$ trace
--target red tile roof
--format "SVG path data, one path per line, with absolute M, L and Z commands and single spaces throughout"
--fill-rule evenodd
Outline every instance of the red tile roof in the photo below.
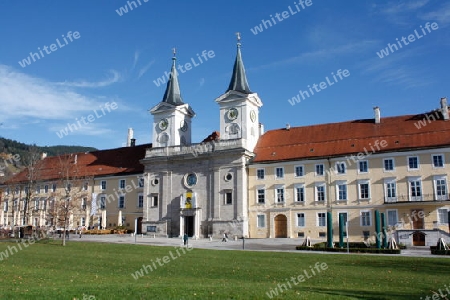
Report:
M 439 109 L 425 114 L 390 117 L 382 118 L 380 124 L 375 124 L 374 119 L 368 119 L 300 127 L 293 127 L 288 130 L 284 129 L 271 130 L 261 136 L 255 148 L 256 157 L 253 162 L 260 163 L 289 160 L 308 159 L 314 159 L 355 154 L 361 152 L 365 153 L 393 151 L 404 151 L 413 149 L 446 147 L 450 145 L 450 120 L 443 120 Z M 373 147 L 378 139 L 378 144 L 384 140 L 385 147 Z
M 119 175 L 143 173 L 144 167 L 139 161 L 145 157 L 146 149 L 151 147 L 151 144 L 144 144 L 131 147 L 124 147 L 120 148 L 70 154 L 53 157 L 48 157 L 40 161 L 36 168 L 38 172 L 39 181 L 47 181 L 56 180 L 60 178 L 59 172 L 62 170 L 60 157 L 64 163 L 68 157 L 73 162 L 72 167 L 74 171 L 77 167 L 77 177 L 103 176 L 112 175 Z M 18 183 L 27 181 L 28 171 L 26 169 L 9 179 L 6 183 Z M 76 164 L 74 163 L 76 157 Z

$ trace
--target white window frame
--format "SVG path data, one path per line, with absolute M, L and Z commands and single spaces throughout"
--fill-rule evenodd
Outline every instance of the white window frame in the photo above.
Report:
M 301 227 L 302 228 L 306 227 L 306 214 L 304 212 L 301 212 L 297 213 L 297 227 Z M 303 225 L 300 225 L 300 215 L 302 215 L 303 221 Z
M 106 190 L 107 188 L 107 181 L 105 180 L 101 180 L 100 183 L 100 189 L 102 190 Z
M 159 203 L 159 194 L 155 193 L 150 195 L 150 202 L 151 200 L 150 204 L 152 204 L 149 206 L 154 207 L 158 207 Z M 156 204 L 155 201 L 155 197 L 156 199 Z
M 121 208 L 125 208 L 125 195 L 119 195 L 118 204 L 118 208 Z M 123 198 L 123 206 L 121 207 L 121 202 Z
M 314 195 L 316 204 L 317 203 L 326 203 L 327 199 L 326 184 L 327 183 L 319 182 L 317 183 L 315 183 L 314 191 L 315 195 Z M 319 196 L 319 192 L 318 188 L 320 187 L 323 187 L 323 196 L 324 200 L 319 200 L 318 194 Z
M 317 212 L 316 215 L 316 226 L 319 227 L 326 227 L 327 225 L 327 213 L 325 212 Z M 324 216 L 324 225 L 320 225 L 320 221 L 321 217 L 319 217 L 319 214 L 323 214 Z
M 395 161 L 395 159 L 393 158 L 384 158 L 383 161 L 383 171 L 386 172 L 394 172 L 396 168 Z M 386 167 L 386 161 L 387 161 L 390 160 L 392 161 L 392 170 L 387 170 Z
M 99 198 L 100 196 L 99 200 L 100 198 L 99 208 L 103 210 L 106 209 L 106 196 L 104 195 L 100 195 Z
M 305 184 L 303 183 L 299 184 L 295 184 L 294 187 L 294 196 L 295 202 L 300 203 L 305 203 L 306 199 L 306 193 Z M 299 189 L 299 188 L 303 189 L 303 200 L 299 200 L 298 197 L 297 189 Z
M 119 187 L 118 185 L 119 190 L 122 190 L 126 188 L 126 180 L 124 179 L 119 179 Z M 122 184 L 123 182 L 123 186 L 122 188 Z
M 255 190 L 256 204 L 265 204 L 266 202 L 266 191 L 265 186 L 257 186 Z M 264 200 L 263 202 L 259 202 L 259 191 L 263 190 L 261 191 L 263 191 Z
M 284 167 L 275 167 L 275 172 L 274 176 L 275 174 L 275 179 L 284 179 Z M 279 176 L 278 171 L 281 170 L 281 176 Z
M 348 186 L 347 181 L 336 181 L 336 186 L 335 184 L 336 192 L 336 200 L 339 201 L 348 201 Z M 340 186 L 345 186 L 345 199 L 340 199 Z
M 256 176 L 257 180 L 264 180 L 265 178 L 265 169 L 263 168 L 260 168 L 256 169 Z M 258 172 L 262 172 L 262 178 L 260 178 Z
M 315 176 L 324 176 L 325 174 L 325 167 L 323 163 L 319 163 L 321 164 L 315 164 L 315 168 L 314 173 L 315 171 Z M 319 174 L 317 171 L 319 166 L 321 166 L 322 170 L 322 172 L 321 172 L 322 174 Z
M 449 195 L 447 180 L 447 176 L 443 175 L 439 175 L 441 176 L 434 176 L 433 179 L 433 183 L 435 199 L 438 200 L 442 201 L 443 200 L 449 200 L 448 194 Z M 437 181 L 439 180 L 444 180 L 445 184 L 444 189 L 445 187 L 445 194 L 443 195 L 438 195 L 438 186 Z
M 360 226 L 363 227 L 371 227 L 373 222 L 372 221 L 372 214 L 371 210 L 361 210 L 360 213 Z M 368 213 L 369 223 L 370 224 L 363 224 L 363 213 Z
M 265 228 L 266 226 L 266 215 L 264 214 L 258 214 L 256 219 L 257 227 L 258 228 Z M 261 223 L 262 221 L 262 225 Z
M 274 192 L 275 200 L 275 204 L 280 203 L 285 203 L 286 201 L 286 191 L 284 185 L 275 185 Z M 278 190 L 282 190 L 282 201 L 279 201 L 279 199 Z
M 387 209 L 386 212 L 386 216 L 387 226 L 395 226 L 399 223 L 398 214 L 398 209 Z M 396 217 L 395 221 L 393 225 L 391 223 L 390 225 L 389 218 L 389 213 L 391 212 L 395 212 L 395 217 Z
M 444 154 L 432 154 L 431 157 L 431 161 L 433 168 L 433 169 L 437 169 L 444 168 L 445 166 L 445 158 Z M 436 166 L 434 162 L 434 157 L 437 157 L 435 156 L 440 156 L 442 159 L 442 166 Z
M 408 171 L 415 171 L 420 170 L 420 161 L 419 156 L 408 156 L 407 159 L 407 165 Z M 410 159 L 411 159 L 414 158 L 417 160 L 417 168 L 411 168 L 410 163 Z
M 448 213 L 449 209 L 444 207 L 445 208 L 438 208 L 437 211 L 437 216 L 438 224 L 441 225 L 447 225 L 448 223 Z M 443 218 L 447 218 L 447 220 L 443 219 L 445 220 L 443 221 L 440 216 L 440 212 L 439 211 L 441 210 L 445 210 L 445 215 L 447 216 Z
M 364 201 L 371 200 L 371 189 L 370 180 L 358 180 L 358 199 Z M 362 184 L 367 184 L 368 186 L 368 197 L 366 198 L 362 198 L 361 191 L 361 185 L 364 185 Z
M 337 175 L 345 175 L 347 172 L 347 166 L 346 162 L 339 161 L 335 163 L 335 172 L 333 172 Z
M 419 177 L 408 177 L 408 191 L 409 201 L 423 201 L 423 188 L 422 179 Z M 420 196 L 413 196 L 412 193 L 412 183 L 415 182 L 419 182 L 420 186 L 419 185 L 420 191 Z M 416 189 L 418 188 L 416 187 L 415 187 Z M 417 190 L 416 191 L 417 193 Z
M 385 202 L 396 202 L 398 201 L 398 197 L 397 186 L 396 178 L 388 178 L 384 180 L 384 190 L 385 196 L 384 194 L 385 200 Z M 395 196 L 393 197 L 388 195 L 389 187 L 387 186 L 391 184 L 395 185 L 394 186 Z
M 304 177 L 305 175 L 305 166 L 303 165 L 295 165 L 294 168 L 294 177 L 298 178 L 300 177 Z M 300 175 L 297 174 L 297 168 L 301 168 L 302 172 L 302 174 Z
M 367 174 L 369 171 L 369 161 L 367 160 L 358 160 L 358 174 Z M 362 163 L 366 163 L 367 167 L 367 171 L 363 172 L 361 171 L 360 164 Z
M 137 208 L 143 208 L 144 202 L 144 197 L 143 193 L 138 193 L 137 198 Z M 142 206 L 141 204 L 142 202 Z

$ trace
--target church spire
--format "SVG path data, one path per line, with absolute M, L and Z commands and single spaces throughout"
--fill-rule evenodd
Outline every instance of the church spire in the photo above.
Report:
M 230 91 L 236 91 L 241 92 L 245 94 L 250 94 L 252 93 L 249 87 L 246 76 L 245 71 L 244 65 L 243 63 L 240 49 L 241 45 L 240 41 L 241 39 L 240 32 L 236 33 L 237 39 L 237 53 L 232 76 L 227 92 Z
M 173 62 L 171 70 L 170 77 L 168 81 L 165 93 L 162 102 L 168 103 L 176 106 L 181 105 L 185 104 L 184 103 L 182 99 L 179 85 L 177 76 L 176 65 L 176 50 L 177 49 L 173 48 L 173 59 L 172 57 Z

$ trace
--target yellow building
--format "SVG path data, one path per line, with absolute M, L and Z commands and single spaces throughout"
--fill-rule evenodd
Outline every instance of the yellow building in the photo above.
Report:
M 334 241 L 339 239 L 339 216 L 341 213 L 344 222 L 348 221 L 349 241 L 375 241 L 375 211 L 382 213 L 385 221 L 386 237 L 395 237 L 398 242 L 411 245 L 434 245 L 438 238 L 448 236 L 448 212 L 450 208 L 448 181 L 450 154 L 449 142 L 450 132 L 447 103 L 444 97 L 441 101 L 441 108 L 424 114 L 381 118 L 379 108 L 375 108 L 375 118 L 337 123 L 275 130 L 269 131 L 261 137 L 254 151 L 256 156 L 249 168 L 249 232 L 251 238 L 309 237 L 313 240 L 326 240 L 327 212 L 331 212 Z

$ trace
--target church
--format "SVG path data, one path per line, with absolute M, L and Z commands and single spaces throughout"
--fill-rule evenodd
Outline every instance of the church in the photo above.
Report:
M 192 107 L 182 99 L 176 68 L 176 58 L 174 54 L 170 77 L 162 100 L 149 111 L 153 116 L 153 131 L 152 148 L 147 149 L 145 157 L 140 161 L 144 166 L 144 191 L 147 196 L 144 201 L 142 231 L 159 236 L 177 237 L 186 234 L 195 238 L 223 235 L 225 233 L 238 236 L 248 236 L 248 189 L 247 166 L 254 155 L 253 151 L 263 129 L 259 122 L 259 112 L 262 102 L 258 95 L 250 90 L 247 80 L 241 54 L 240 39 L 238 35 L 237 52 L 231 79 L 227 91 L 216 99 L 220 121 L 220 132 L 214 132 L 200 144 L 191 144 L 191 123 L 196 114 Z

